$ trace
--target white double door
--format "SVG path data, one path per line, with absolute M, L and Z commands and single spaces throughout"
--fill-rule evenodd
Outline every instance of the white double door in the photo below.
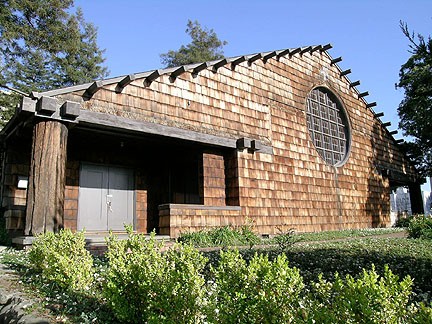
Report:
M 80 180 L 78 218 L 78 229 L 92 232 L 97 231 L 106 231 L 110 230 L 117 231 L 124 231 L 124 225 L 133 225 L 134 217 L 134 184 L 133 171 L 129 169 L 116 167 L 87 164 L 81 165 Z

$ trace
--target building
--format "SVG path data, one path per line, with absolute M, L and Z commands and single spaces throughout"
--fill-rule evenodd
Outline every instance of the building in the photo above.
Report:
M 387 128 L 388 124 L 380 120 L 382 114 L 374 112 L 375 103 L 366 101 L 367 92 L 360 93 L 356 87 L 360 81 L 349 81 L 350 70 L 341 70 L 337 63 L 341 58 L 332 58 L 328 52 L 332 45 L 318 45 L 254 54 L 135 74 L 39 93 L 23 98 L 22 105 L 14 117 L 0 133 L 3 145 L 2 192 L 2 207 L 7 227 L 12 235 L 32 235 L 65 227 L 90 232 L 123 231 L 123 224 L 132 224 L 137 232 L 148 232 L 154 229 L 159 233 L 177 237 L 181 232 L 231 224 L 242 225 L 247 218 L 253 221 L 259 234 L 275 234 L 278 228 L 293 228 L 299 231 L 315 231 L 386 226 L 390 224 L 390 196 L 392 187 L 409 186 L 413 212 L 422 209 L 420 183 L 414 169 Z

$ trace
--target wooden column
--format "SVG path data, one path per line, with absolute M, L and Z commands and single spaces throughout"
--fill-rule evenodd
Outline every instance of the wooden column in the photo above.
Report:
M 423 198 L 422 195 L 421 188 L 421 184 L 419 183 L 411 183 L 413 184 L 409 184 L 409 190 L 411 206 L 411 210 L 413 215 L 418 214 L 424 214 Z
M 34 127 L 33 132 L 31 160 L 27 200 L 26 221 L 25 235 L 34 235 L 52 231 L 56 232 L 63 227 L 64 205 L 65 174 L 66 162 L 66 153 L 68 130 L 65 124 L 58 121 L 50 120 L 38 121 Z

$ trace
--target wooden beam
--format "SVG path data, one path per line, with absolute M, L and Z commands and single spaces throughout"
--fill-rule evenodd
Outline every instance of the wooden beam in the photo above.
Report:
M 358 80 L 354 82 L 351 82 L 349 85 L 350 88 L 355 87 L 359 85 L 360 85 L 360 81 Z
M 291 57 L 296 54 L 300 52 L 301 50 L 301 48 L 297 48 L 295 49 L 291 51 L 290 50 L 289 56 Z
M 244 56 L 242 56 L 236 59 L 231 62 L 231 69 L 234 70 L 236 65 L 237 65 L 245 61 L 246 61 L 246 57 Z
M 146 77 L 143 83 L 145 87 L 146 87 L 150 86 L 153 81 L 158 78 L 161 74 L 160 70 L 156 70 L 151 73 L 151 74 Z
M 333 65 L 337 63 L 342 61 L 342 57 L 338 57 L 336 58 L 331 60 L 330 64 Z
M 86 98 L 91 98 L 95 93 L 103 87 L 104 83 L 102 80 L 100 80 L 92 83 L 86 90 L 83 96 L 88 97 Z
M 229 138 L 207 134 L 195 131 L 143 121 L 139 121 L 122 117 L 86 110 L 81 110 L 79 118 L 79 127 L 87 126 L 93 129 L 100 128 L 105 129 L 122 130 L 128 132 L 136 132 L 144 134 L 157 135 L 190 141 L 214 146 L 232 148 L 237 148 L 236 139 Z M 273 154 L 273 150 L 271 146 L 263 145 L 259 153 Z
M 194 68 L 192 72 L 192 75 L 196 77 L 198 74 L 200 72 L 205 69 L 209 67 L 209 63 L 207 62 L 205 62 L 201 64 Z
M 346 70 L 345 70 L 341 72 L 340 73 L 340 77 L 344 76 L 351 73 L 351 71 L 352 70 L 348 69 Z
M 303 55 L 303 54 L 311 51 L 312 47 L 313 46 L 307 46 L 309 47 L 304 47 L 306 48 L 301 49 L 300 54 Z
M 125 87 L 135 80 L 136 78 L 137 77 L 133 74 L 129 74 L 131 75 L 128 75 L 118 82 L 116 87 L 115 90 L 116 93 L 121 93 Z
M 322 45 L 318 45 L 313 47 L 312 46 L 311 53 L 312 53 L 319 50 L 320 52 L 322 48 Z
M 174 82 L 177 77 L 186 71 L 186 70 L 185 66 L 181 66 L 175 70 L 172 73 L 171 71 L 170 77 L 170 81 L 173 82 Z
M 366 108 L 371 108 L 376 106 L 378 104 L 376 102 L 372 102 L 367 104 L 366 103 Z
M 263 60 L 265 64 L 270 58 L 271 58 L 275 56 L 276 56 L 276 51 L 274 51 L 272 52 L 267 54 L 263 56 Z
M 283 50 L 277 53 L 277 58 L 278 60 L 282 57 L 290 53 L 290 49 L 287 49 Z
M 226 58 L 223 59 L 214 64 L 212 70 L 215 74 L 219 68 L 227 64 L 228 62 Z
M 364 91 L 366 92 L 360 93 L 359 92 L 358 97 L 359 99 L 369 95 L 368 91 Z
M 374 116 L 375 118 L 379 118 L 384 116 L 384 113 L 382 112 L 378 112 L 380 113 L 375 113 Z
M 260 53 L 254 55 L 248 59 L 248 64 L 250 65 L 255 61 L 261 58 L 262 58 L 262 54 Z
M 391 134 L 389 135 L 396 135 L 398 132 L 398 130 L 396 130 L 388 132 Z
M 400 144 L 404 142 L 404 139 L 399 139 L 394 141 L 398 144 Z
M 36 103 L 36 112 L 43 115 L 50 116 L 56 113 L 58 104 L 57 99 L 52 97 L 42 96 Z
M 384 127 L 387 127 L 391 126 L 391 122 L 384 122 L 386 123 L 382 123 L 383 128 Z
M 328 50 L 332 48 L 333 47 L 332 44 L 329 43 L 323 46 L 322 47 L 320 51 L 323 52 Z

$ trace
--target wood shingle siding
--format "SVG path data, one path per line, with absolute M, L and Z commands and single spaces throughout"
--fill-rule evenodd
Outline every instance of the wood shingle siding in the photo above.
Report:
M 231 224 L 240 225 L 248 218 L 252 220 L 258 233 L 274 234 L 281 228 L 311 231 L 388 226 L 390 221 L 390 190 L 397 185 L 419 186 L 416 172 L 383 122 L 372 108 L 377 104 L 365 101 L 366 93 L 357 90 L 360 81 L 353 82 L 348 79 L 349 70 L 343 71 L 327 51 L 331 45 L 317 45 L 248 55 L 160 70 L 149 71 L 33 95 L 33 100 L 26 99 L 21 113 L 2 133 L 12 138 L 20 137 L 12 131 L 18 122 L 30 143 L 33 124 L 39 119 L 52 119 L 68 125 L 70 144 L 67 159 L 63 226 L 75 229 L 79 215 L 76 205 L 80 203 L 78 194 L 80 165 L 84 162 L 133 168 L 135 179 L 135 203 L 134 228 L 141 233 L 155 229 L 160 233 L 178 236 L 181 232 Z M 306 104 L 308 95 L 318 86 L 336 97 L 346 114 L 349 139 L 347 158 L 335 166 L 326 163 L 317 151 L 307 126 Z M 13 210 L 5 201 L 14 193 L 8 186 L 3 195 L 3 209 Z M 67 114 L 60 112 L 65 102 L 70 102 Z M 50 107 L 44 107 L 45 97 L 55 98 L 56 102 L 48 100 Z M 17 150 L 10 139 L 7 152 Z M 79 115 L 75 106 L 80 105 Z M 22 154 L 29 154 L 24 148 Z

